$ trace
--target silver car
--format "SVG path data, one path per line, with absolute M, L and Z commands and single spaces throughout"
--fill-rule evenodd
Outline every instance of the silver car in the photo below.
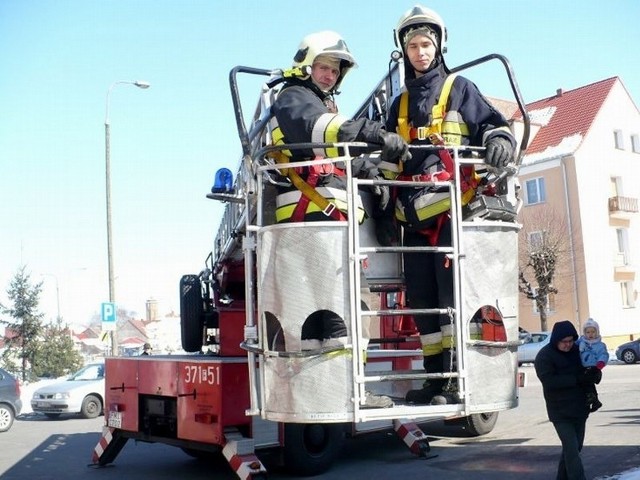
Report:
M 524 363 L 529 363 L 534 362 L 536 356 L 543 347 L 548 344 L 550 340 L 551 332 L 525 332 L 520 334 L 520 338 L 524 343 L 518 347 L 517 351 L 518 365 L 522 365 Z
M 64 381 L 47 385 L 36 390 L 31 400 L 31 405 L 34 412 L 42 413 L 51 418 L 55 418 L 64 413 L 79 413 L 85 418 L 95 418 L 103 412 L 105 384 L 104 373 L 104 363 L 95 363 L 87 365 Z
M 11 427 L 16 416 L 20 414 L 22 407 L 22 402 L 20 396 L 20 384 L 16 378 L 4 369 L 0 368 L 0 432 L 8 431 Z

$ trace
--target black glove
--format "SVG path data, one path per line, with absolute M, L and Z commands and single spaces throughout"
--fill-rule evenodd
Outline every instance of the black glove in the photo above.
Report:
M 374 203 L 372 215 L 375 223 L 375 232 L 378 243 L 382 246 L 391 246 L 399 241 L 398 231 L 394 219 L 395 214 L 394 210 L 394 206 L 391 201 L 391 190 L 389 186 L 385 185 L 372 185 L 372 191 L 374 198 Z
M 588 367 L 578 374 L 577 379 L 577 383 L 582 386 L 592 384 L 597 384 L 601 382 L 602 374 L 600 370 L 594 367 Z
M 376 203 L 374 207 L 374 216 L 377 217 L 383 216 L 388 213 L 389 203 L 391 198 L 390 191 L 390 187 L 386 185 L 373 185 L 372 190 Z
M 410 159 L 411 155 L 409 151 L 408 145 L 402 137 L 395 133 L 381 132 L 381 139 L 383 144 L 381 156 L 382 161 L 397 163 L 406 161 Z
M 487 164 L 496 168 L 502 168 L 514 160 L 514 149 L 510 140 L 501 136 L 494 136 L 487 142 L 486 147 L 485 161 Z

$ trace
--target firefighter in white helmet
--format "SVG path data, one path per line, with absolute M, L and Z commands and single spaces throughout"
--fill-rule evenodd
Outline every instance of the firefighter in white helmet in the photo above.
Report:
M 377 166 L 381 161 L 397 163 L 409 157 L 407 144 L 397 133 L 386 133 L 383 124 L 366 119 L 350 120 L 338 113 L 334 98 L 347 72 L 357 64 L 341 35 L 331 31 L 321 31 L 307 36 L 302 40 L 294 57 L 293 67 L 298 67 L 304 76 L 288 79 L 279 93 L 271 109 L 275 119 L 272 134 L 274 144 L 357 142 L 366 142 L 373 145 L 369 150 L 382 150 L 380 155 L 360 156 L 367 149 L 353 148 L 349 153 L 354 157 L 351 162 L 354 175 L 373 177 L 379 174 Z M 296 173 L 305 182 L 304 189 L 312 188 L 330 207 L 324 208 L 292 181 L 292 186 L 280 186 L 276 200 L 276 222 L 346 220 L 346 173 L 336 164 L 295 168 Z M 348 332 L 344 320 L 330 310 L 321 310 L 306 321 L 301 332 L 302 348 L 310 350 L 322 347 L 346 344 Z M 284 150 L 290 161 L 337 157 L 345 154 L 332 146 L 327 148 L 309 148 Z M 373 192 L 376 197 L 376 206 L 371 216 L 382 212 L 389 201 L 388 189 L 377 187 Z M 365 393 L 366 407 L 388 407 L 394 405 L 389 397 Z
M 443 56 L 446 50 L 447 31 L 443 20 L 436 12 L 417 4 L 402 16 L 394 32 L 396 44 L 401 50 L 404 59 L 406 98 L 404 108 L 400 96 L 395 99 L 390 109 L 386 125 L 387 131 L 397 131 L 412 145 L 425 145 L 441 142 L 445 145 L 468 145 L 486 147 L 485 162 L 491 168 L 500 170 L 513 161 L 516 142 L 505 119 L 483 96 L 472 82 L 459 75 L 451 78 Z M 445 253 L 404 253 L 404 264 L 408 303 L 411 308 L 419 309 L 452 307 L 454 302 L 452 265 Z M 395 216 L 404 229 L 403 242 L 406 247 L 451 246 L 450 210 L 434 214 L 427 200 L 427 189 L 398 188 Z M 455 356 L 453 320 L 449 315 L 416 315 L 414 319 L 420 334 L 424 359 L 424 367 L 428 373 L 448 372 L 453 368 Z M 429 149 L 414 149 L 410 159 L 403 164 L 403 177 L 410 179 L 416 175 L 427 178 L 446 169 L 444 153 Z M 414 403 L 453 403 L 459 401 L 455 388 L 456 382 L 447 382 L 444 378 L 428 379 L 422 389 L 408 391 L 407 401 Z M 446 100 L 446 105 L 438 110 L 440 100 Z

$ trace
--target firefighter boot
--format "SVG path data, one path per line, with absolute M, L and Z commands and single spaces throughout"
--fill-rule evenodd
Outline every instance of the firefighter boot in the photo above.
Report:
M 431 405 L 439 405 L 456 404 L 461 403 L 461 401 L 458 390 L 457 383 L 453 381 L 450 381 L 442 388 L 442 392 L 439 394 L 434 396 L 431 401 Z
M 434 396 L 441 393 L 445 380 L 440 378 L 438 379 L 426 379 L 421 389 L 408 391 L 405 398 L 408 403 L 429 404 Z M 443 357 L 442 353 L 424 357 L 423 363 L 426 373 L 442 373 Z
M 458 385 L 456 379 L 450 378 L 443 387 L 441 393 L 434 396 L 430 403 L 433 405 L 437 405 L 456 404 L 461 402 L 458 390 Z M 455 349 L 445 349 L 443 352 L 443 370 L 446 372 L 454 372 L 457 370 L 456 355 Z
M 362 408 L 389 408 L 395 405 L 394 404 L 391 398 L 387 396 L 383 395 L 378 395 L 373 393 L 369 391 L 365 391 L 365 402 Z
M 443 384 L 444 380 L 438 379 L 433 380 L 426 380 L 421 389 L 413 390 L 408 391 L 405 398 L 408 403 L 423 404 L 430 404 L 430 403 L 434 397 L 442 392 Z

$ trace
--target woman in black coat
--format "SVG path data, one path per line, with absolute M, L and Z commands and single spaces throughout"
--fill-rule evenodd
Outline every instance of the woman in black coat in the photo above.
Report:
M 562 444 L 562 455 L 559 463 L 556 479 L 561 480 L 585 480 L 585 474 L 580 455 L 584 440 L 586 421 L 589 414 L 585 385 L 599 383 L 601 375 L 598 369 L 586 370 L 582 366 L 578 347 L 575 343 L 578 337 L 577 331 L 570 321 L 566 320 L 554 324 L 549 344 L 542 348 L 534 360 L 536 373 L 541 382 L 549 420 L 552 422 Z

